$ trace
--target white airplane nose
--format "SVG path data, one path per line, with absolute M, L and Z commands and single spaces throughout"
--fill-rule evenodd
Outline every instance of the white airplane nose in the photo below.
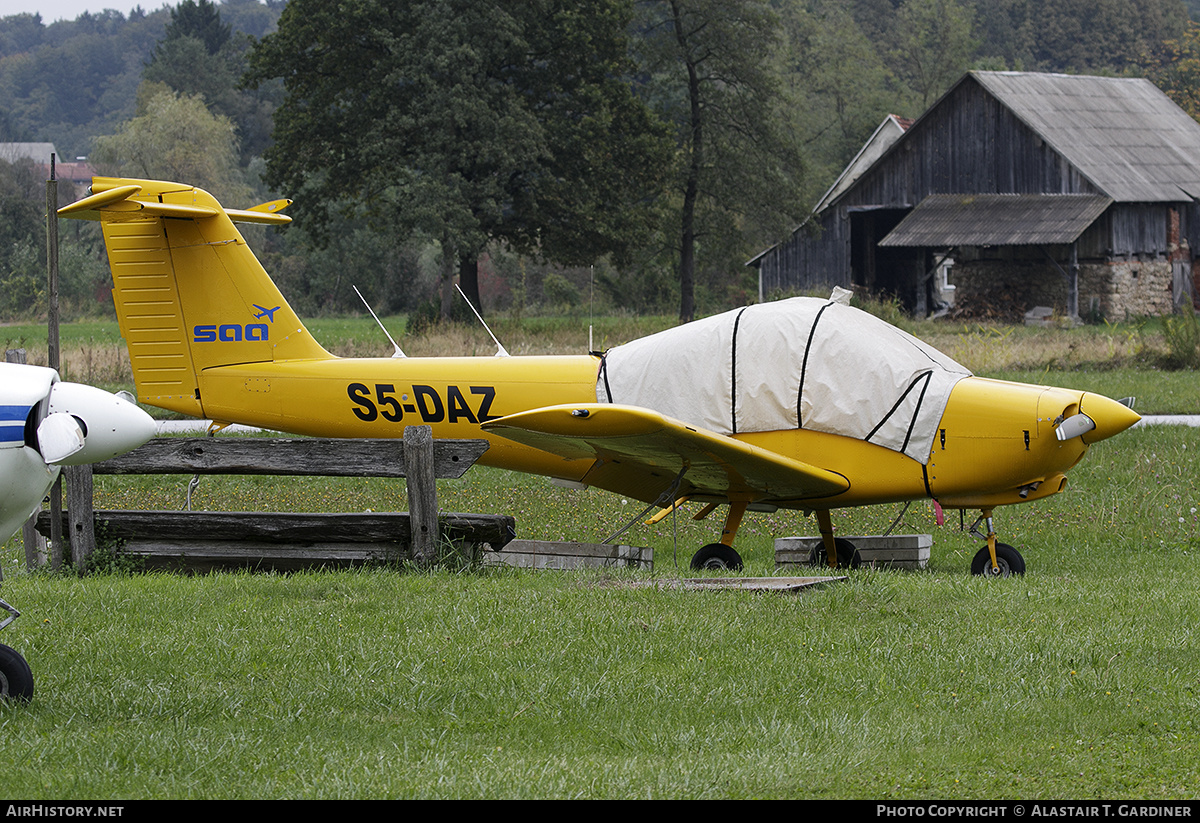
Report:
M 156 425 L 153 419 L 129 400 L 93 387 L 74 383 L 58 382 L 53 385 L 50 395 L 49 414 L 66 413 L 77 419 L 84 436 L 84 446 L 58 462 L 59 465 L 79 465 L 102 461 L 131 450 L 143 444 L 156 434 Z

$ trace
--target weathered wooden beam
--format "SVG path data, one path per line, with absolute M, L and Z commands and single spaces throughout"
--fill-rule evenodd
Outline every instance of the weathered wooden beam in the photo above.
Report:
M 412 532 L 410 514 L 403 512 L 329 513 L 96 510 L 93 514 L 95 526 L 105 539 L 120 542 L 124 554 L 145 558 L 151 567 L 197 570 L 234 565 L 261 568 L 297 568 L 321 565 L 354 565 L 369 562 L 396 562 L 409 556 Z M 466 547 L 472 556 L 481 551 L 498 551 L 514 538 L 516 521 L 512 516 L 456 513 L 446 512 L 437 517 L 436 539 Z M 50 514 L 42 511 L 37 520 L 37 529 L 44 534 L 50 531 Z
M 91 467 L 88 465 L 64 467 L 63 474 L 67 505 L 64 520 L 65 525 L 63 532 L 70 548 L 71 562 L 77 571 L 83 572 L 96 546 L 93 518 L 93 483 Z
M 438 514 L 435 478 L 458 478 L 489 448 L 486 440 L 433 440 L 429 426 L 405 427 L 403 439 L 157 438 L 123 456 L 71 471 L 76 490 L 70 493 L 69 517 L 44 516 L 38 520 L 38 530 L 54 531 L 65 521 L 75 564 L 83 569 L 96 544 L 94 524 L 101 523 L 106 537 L 123 542 L 127 552 L 161 560 L 164 565 L 183 561 L 191 568 L 225 564 L 234 556 L 240 565 L 283 567 L 409 557 L 426 566 L 436 559 L 441 541 L 465 548 L 473 556 L 478 548 L 499 549 L 515 536 L 515 519 L 506 516 Z M 107 474 L 212 474 L 406 477 L 410 512 L 341 514 L 249 512 L 91 512 L 91 472 Z
M 404 437 L 408 467 L 407 491 L 411 525 L 411 541 L 413 561 L 419 565 L 427 566 L 433 563 L 437 556 L 438 523 L 437 499 L 433 458 L 433 442 L 430 426 L 413 426 L 404 428 Z
M 316 438 L 290 439 L 239 437 L 235 438 L 155 438 L 132 452 L 92 465 L 96 474 L 214 474 L 406 477 L 405 445 L 402 439 L 350 439 Z M 440 440 L 433 440 L 433 465 L 436 478 L 460 478 L 488 448 L 487 440 Z

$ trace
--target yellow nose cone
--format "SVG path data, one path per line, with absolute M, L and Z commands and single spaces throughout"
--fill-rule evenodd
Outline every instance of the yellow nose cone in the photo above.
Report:
M 1080 410 L 1095 422 L 1095 429 L 1083 435 L 1081 439 L 1086 443 L 1091 444 L 1106 439 L 1127 429 L 1139 421 L 1141 417 L 1129 407 L 1102 395 L 1085 392 L 1081 397 Z

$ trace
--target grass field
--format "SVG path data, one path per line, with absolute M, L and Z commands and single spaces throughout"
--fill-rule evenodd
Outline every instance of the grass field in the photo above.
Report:
M 934 535 L 933 560 L 924 572 L 853 571 L 846 581 L 796 595 L 634 589 L 628 580 L 677 576 L 720 524 L 679 518 L 677 550 L 671 521 L 635 527 L 626 540 L 655 548 L 654 572 L 374 571 L 279 574 L 230 573 L 190 578 L 158 574 L 49 575 L 23 573 L 15 542 L 3 551 L 3 597 L 24 613 L 0 638 L 28 656 L 38 689 L 30 705 L 0 705 L 0 734 L 6 753 L 0 796 L 29 799 L 474 797 L 537 798 L 1177 798 L 1194 796 L 1200 781 L 1200 493 L 1200 428 L 1137 428 L 1097 445 L 1072 472 L 1066 492 L 1039 503 L 996 511 L 1001 539 L 1021 549 L 1030 567 L 1025 577 L 991 581 L 968 575 L 978 541 L 959 531 L 957 516 L 939 528 L 926 504 L 913 504 L 897 530 Z M 564 491 L 538 478 L 477 468 L 438 487 L 443 510 L 513 513 L 523 538 L 596 540 L 623 524 L 638 504 L 605 493 Z M 205 477 L 193 501 L 196 508 L 283 510 L 404 509 L 403 483 L 378 480 L 284 480 Z M 1164 398 L 1156 411 L 1196 411 L 1200 395 L 1192 372 L 1147 372 L 1113 354 L 1108 367 L 1062 368 L 1037 383 L 1066 375 Z M 97 506 L 179 509 L 187 478 L 97 478 Z M 750 574 L 773 574 L 772 538 L 816 532 L 799 514 L 750 515 L 738 538 Z M 1039 361 L 1027 353 L 1002 357 L 966 330 L 938 342 L 959 340 L 999 377 L 1037 372 Z M 901 510 L 890 506 L 834 513 L 838 533 L 880 533 Z M 1109 345 L 1094 331 L 1059 345 L 1067 346 Z M 1025 329 L 1003 344 L 1025 348 Z

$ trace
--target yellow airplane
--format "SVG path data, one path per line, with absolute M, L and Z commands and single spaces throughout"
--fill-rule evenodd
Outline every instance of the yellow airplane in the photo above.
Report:
M 486 438 L 491 445 L 480 462 L 610 491 L 659 507 L 656 522 L 687 501 L 705 504 L 697 519 L 727 504 L 722 538 L 693 555 L 693 568 L 742 568 L 733 542 L 745 512 L 783 508 L 815 512 L 830 567 L 855 563 L 855 548 L 834 535 L 829 511 L 836 508 L 929 499 L 942 509 L 979 509 L 972 532 L 986 541 L 971 566 L 975 574 L 1003 575 L 1025 571 L 1020 553 L 995 539 L 993 508 L 1042 499 L 1065 488 L 1065 474 L 1093 444 L 1122 431 L 1141 419 L 1126 405 L 1094 393 L 983 379 L 899 329 L 848 305 L 848 292 L 829 299 L 797 298 L 738 309 L 597 353 L 575 356 L 419 357 L 338 358 L 315 342 L 240 235 L 234 222 L 281 224 L 283 200 L 243 210 L 225 209 L 206 191 L 173 182 L 96 177 L 89 196 L 59 210 L 60 216 L 101 221 L 114 281 L 114 298 L 141 402 L 189 415 L 305 435 L 335 437 L 401 437 L 405 425 L 428 424 L 439 438 Z

